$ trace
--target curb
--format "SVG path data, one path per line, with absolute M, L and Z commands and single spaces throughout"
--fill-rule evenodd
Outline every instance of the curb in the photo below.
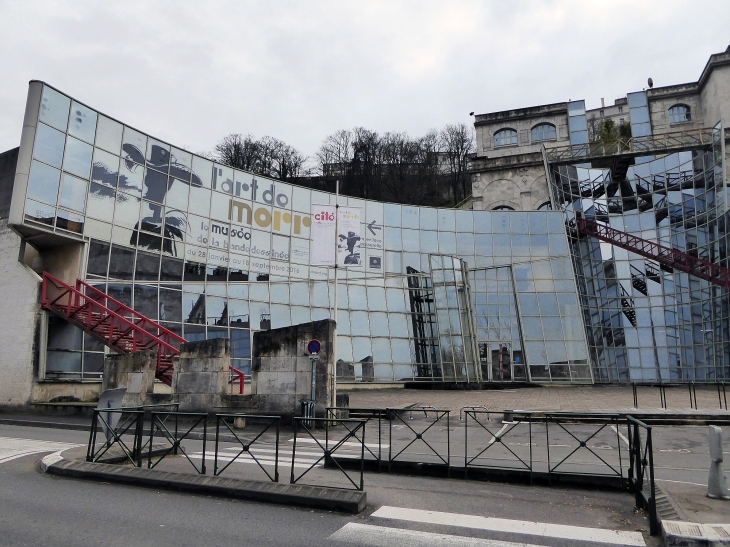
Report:
M 662 528 L 662 537 L 666 547 L 700 547 L 730 546 L 730 524 L 704 524 L 685 522 L 663 520 L 661 524 Z
M 158 471 L 128 466 L 113 466 L 106 464 L 67 460 L 59 452 L 44 457 L 41 463 L 41 471 L 51 475 L 182 492 L 188 493 L 285 505 L 291 505 L 356 514 L 364 510 L 367 505 L 367 492 L 324 487 L 286 484 Z

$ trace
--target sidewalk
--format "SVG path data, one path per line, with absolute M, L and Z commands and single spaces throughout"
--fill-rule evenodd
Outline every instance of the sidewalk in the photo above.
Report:
M 637 388 L 638 409 L 634 407 L 632 387 L 628 385 L 615 386 L 594 385 L 590 386 L 542 386 L 484 390 L 442 390 L 389 388 L 377 389 L 340 389 L 339 393 L 349 393 L 351 408 L 398 408 L 413 404 L 430 405 L 440 409 L 457 412 L 464 406 L 485 406 L 491 410 L 517 409 L 531 411 L 623 413 L 673 413 L 730 415 L 727 410 L 720 410 L 717 389 L 714 385 L 696 385 L 697 410 L 690 408 L 689 386 L 666 387 L 667 409 L 661 407 L 659 388 L 641 386 Z M 730 388 L 727 396 L 730 400 Z

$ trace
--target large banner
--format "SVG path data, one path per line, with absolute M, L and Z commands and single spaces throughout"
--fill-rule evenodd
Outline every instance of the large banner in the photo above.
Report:
M 361 231 L 361 209 L 354 207 L 345 207 L 339 206 L 338 211 L 337 258 L 338 267 L 345 267 L 362 266 L 361 243 L 362 238 Z
M 312 205 L 313 215 L 312 214 L 313 222 L 311 228 L 312 241 L 311 258 L 311 265 L 331 266 L 335 266 L 335 258 L 336 210 L 335 206 L 325 205 Z

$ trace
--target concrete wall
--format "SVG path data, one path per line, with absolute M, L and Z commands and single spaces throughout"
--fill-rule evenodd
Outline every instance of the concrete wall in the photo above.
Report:
M 130 354 L 109 354 L 104 357 L 104 371 L 101 389 L 102 393 L 108 389 L 113 389 L 123 387 L 127 389 L 121 406 L 137 406 L 151 403 L 150 399 L 153 393 L 156 367 L 156 351 L 144 351 Z
M 292 415 L 300 415 L 300 399 L 311 399 L 311 363 L 307 349 L 308 342 L 313 339 L 319 340 L 322 345 L 319 361 L 316 361 L 316 410 L 318 415 L 323 415 L 325 406 L 330 406 L 332 390 L 332 379 L 334 368 L 334 357 L 331 350 L 335 323 L 329 319 L 271 330 L 255 332 L 252 351 L 253 359 L 253 395 L 256 412 Z
M 211 412 L 224 412 L 230 409 L 228 394 L 229 390 L 230 342 L 228 338 L 218 338 L 182 344 L 179 360 L 175 365 L 172 386 L 175 401 L 180 402 L 180 411 Z
M 34 272 L 18 261 L 20 246 L 20 237 L 8 228 L 6 219 L 0 219 L 0 293 L 2 300 L 0 307 L 0 373 L 2 380 L 0 384 L 0 408 L 17 408 L 26 406 L 31 399 L 34 376 L 37 372 L 38 360 L 40 317 L 39 299 L 40 279 Z

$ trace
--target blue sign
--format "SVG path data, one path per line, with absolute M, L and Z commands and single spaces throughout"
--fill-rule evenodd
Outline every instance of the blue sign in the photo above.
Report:
M 321 344 L 318 340 L 314 339 L 308 343 L 307 349 L 310 354 L 314 355 L 319 353 L 321 349 Z

